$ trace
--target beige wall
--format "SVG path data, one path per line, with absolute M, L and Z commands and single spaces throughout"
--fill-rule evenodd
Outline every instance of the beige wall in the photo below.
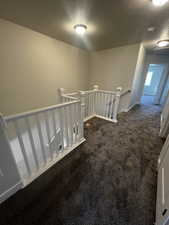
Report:
M 69 90 L 86 89 L 88 88 L 88 54 L 86 51 L 73 47 L 69 45 L 23 27 L 0 19 L 0 28 L 1 32 L 0 39 L 0 112 L 6 115 L 21 112 L 32 109 L 53 104 L 56 104 L 56 100 L 57 90 L 59 87 L 63 87 Z
M 145 49 L 143 45 L 140 45 L 140 47 L 138 55 L 136 67 L 133 81 L 132 88 L 131 97 L 129 107 L 131 107 L 136 104 L 138 104 L 140 103 L 141 95 L 142 97 L 142 92 L 144 84 L 144 79 L 145 81 L 144 74 L 144 69 L 145 63 L 146 53 Z
M 57 89 L 63 87 L 69 91 L 79 90 L 85 90 L 97 83 L 102 89 L 109 90 L 115 90 L 115 87 L 122 86 L 124 90 L 131 89 L 137 61 L 140 44 L 131 45 L 119 47 L 107 50 L 90 53 L 44 35 L 26 28 L 4 20 L 0 20 L 0 31 L 1 29 L 0 41 L 0 112 L 6 115 L 17 113 L 58 103 L 57 96 Z M 123 100 L 128 103 L 130 99 L 130 94 Z
M 125 89 L 131 88 L 136 65 L 139 48 L 140 44 L 136 44 L 134 45 L 126 45 L 128 46 L 117 47 L 112 49 L 91 53 L 90 58 L 90 77 L 90 85 L 98 84 L 101 88 L 103 88 L 107 90 L 114 90 L 116 87 L 121 86 Z

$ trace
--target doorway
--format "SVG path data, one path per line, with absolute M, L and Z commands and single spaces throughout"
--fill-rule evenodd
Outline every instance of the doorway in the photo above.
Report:
M 166 72 L 165 74 L 166 69 L 166 65 L 164 64 L 149 64 L 148 68 L 144 85 L 143 94 L 141 99 L 141 103 L 144 104 L 160 104 L 160 101 L 162 93 L 164 88 L 166 77 Z

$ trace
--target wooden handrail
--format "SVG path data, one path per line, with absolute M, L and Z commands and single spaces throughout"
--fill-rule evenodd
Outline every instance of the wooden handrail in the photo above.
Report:
M 107 94 L 111 94 L 115 95 L 117 93 L 114 91 L 101 90 L 100 89 L 96 92 L 99 92 Z
M 5 121 L 8 122 L 12 120 L 13 120 L 26 117 L 29 116 L 30 116 L 43 112 L 56 109 L 59 108 L 61 108 L 65 106 L 70 105 L 81 101 L 79 100 L 74 100 L 73 102 L 73 100 L 70 102 L 68 102 L 55 105 L 51 106 L 38 109 L 26 112 L 13 115 L 4 117 Z
M 78 100 L 78 98 L 67 95 L 69 94 L 65 94 L 61 96 L 67 98 L 69 99 L 72 100 Z
M 123 96 L 129 93 L 131 93 L 131 90 L 129 89 L 124 91 L 123 91 L 120 96 L 122 97 Z

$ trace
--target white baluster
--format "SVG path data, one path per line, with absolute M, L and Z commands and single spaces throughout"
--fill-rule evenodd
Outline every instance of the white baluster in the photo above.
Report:
M 115 104 L 114 105 L 115 99 L 115 95 L 113 94 L 111 94 L 110 105 L 110 117 L 112 120 L 113 116 L 113 112 Z
M 58 136 L 56 130 L 56 121 L 55 114 L 55 110 L 52 110 L 51 112 L 52 118 L 53 132 L 53 136 L 56 140 L 56 145 L 54 145 L 55 147 L 56 148 L 52 150 L 56 151 L 57 148 L 58 150 L 59 145 Z M 52 152 L 52 159 L 54 156 L 54 152 Z
M 41 124 L 39 120 L 38 114 L 36 115 L 35 116 L 37 124 L 38 133 L 41 147 L 43 159 L 45 164 L 46 164 L 47 159 L 46 158 L 45 150 L 43 137 L 42 132 Z
M 112 119 L 111 118 L 112 114 L 111 108 L 112 102 L 111 104 L 112 98 L 113 95 L 111 94 L 107 95 L 109 96 L 108 101 L 108 118 Z
M 66 147 L 69 147 L 70 143 L 69 144 L 69 140 L 68 125 L 67 111 L 67 107 L 66 105 L 63 109 L 64 113 L 63 116 L 64 114 L 64 136 L 66 139 Z
M 72 105 L 69 105 L 67 109 L 69 110 L 67 110 L 68 120 L 69 134 L 69 141 L 71 147 L 73 144 L 73 124 L 72 120 L 73 122 L 72 115 Z
M 108 115 L 109 111 L 108 113 L 109 105 L 109 98 L 110 94 L 107 93 L 106 96 L 106 105 L 105 103 L 106 107 L 106 118 L 108 118 Z
M 73 105 L 73 124 L 74 138 L 74 143 L 77 143 L 77 103 L 76 103 L 74 104 Z
M 69 106 L 70 108 L 69 112 L 70 110 L 70 128 L 71 142 L 71 147 L 74 143 L 74 104 L 73 104 Z
M 113 122 L 117 122 L 117 117 L 119 105 L 120 100 L 120 96 L 122 89 L 122 87 L 118 87 L 116 93 L 114 105 L 113 114 Z
M 104 93 L 104 117 L 106 117 L 106 99 L 107 95 L 108 94 Z
M 24 144 L 23 139 L 21 134 L 20 129 L 18 125 L 18 122 L 16 121 L 12 122 L 14 123 L 14 125 L 16 132 L 18 138 L 22 153 L 26 167 L 27 171 L 29 176 L 31 176 L 31 169 L 29 163 L 28 158 Z
M 89 116 L 93 115 L 92 114 L 92 93 L 89 94 L 90 98 L 89 96 L 90 102 L 90 107 Z
M 51 160 L 52 160 L 53 156 L 53 153 L 50 147 L 50 131 L 49 124 L 48 111 L 47 111 L 43 113 L 45 114 L 44 115 L 45 121 L 46 131 L 48 142 L 49 148 L 49 152 Z
M 98 92 L 97 95 L 97 114 L 100 115 L 101 115 L 101 92 Z
M 93 115 L 93 93 L 91 93 L 91 111 L 90 115 Z
M 99 86 L 98 85 L 94 85 L 93 88 L 95 92 L 94 95 L 94 114 L 97 114 L 97 110 L 98 98 L 98 94 Z
M 60 126 L 61 140 L 62 148 L 58 150 L 61 152 L 64 150 L 64 120 L 63 122 L 64 115 L 63 108 L 60 108 L 59 111 L 59 120 Z
M 39 169 L 39 163 L 37 154 L 34 141 L 31 128 L 29 120 L 28 116 L 27 118 L 26 116 L 25 120 L 27 128 L 30 141 L 31 145 L 34 158 L 37 170 Z
M 80 116 L 82 115 L 81 110 L 81 103 L 77 103 L 77 107 L 78 111 L 77 110 L 78 116 L 78 133 L 79 141 L 80 141 L 84 134 L 83 131 L 83 118 Z
M 81 102 L 81 118 L 83 122 L 84 120 L 86 115 L 85 114 L 85 106 L 86 108 L 85 101 L 85 92 L 81 91 L 79 91 L 80 98 Z
M 101 93 L 101 116 L 104 116 L 104 93 Z
M 87 102 L 86 107 L 87 105 L 87 117 L 91 116 L 90 115 L 91 108 L 90 107 L 90 96 L 89 92 L 86 96 L 88 101 Z

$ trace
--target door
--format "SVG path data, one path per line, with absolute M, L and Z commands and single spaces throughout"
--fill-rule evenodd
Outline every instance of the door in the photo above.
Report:
M 159 162 L 161 161 L 161 163 L 158 170 L 158 179 L 157 198 L 156 217 L 156 224 L 158 225 L 162 225 L 166 224 L 169 220 L 169 138 L 167 138 L 167 140 L 163 147 L 163 149 L 159 159 L 160 159 Z
M 161 93 L 164 81 L 164 76 L 163 76 L 165 71 L 166 65 L 164 64 L 149 64 L 147 73 L 144 85 L 142 101 L 142 103 L 146 103 L 157 104 L 157 101 L 159 97 L 160 95 L 161 97 Z

